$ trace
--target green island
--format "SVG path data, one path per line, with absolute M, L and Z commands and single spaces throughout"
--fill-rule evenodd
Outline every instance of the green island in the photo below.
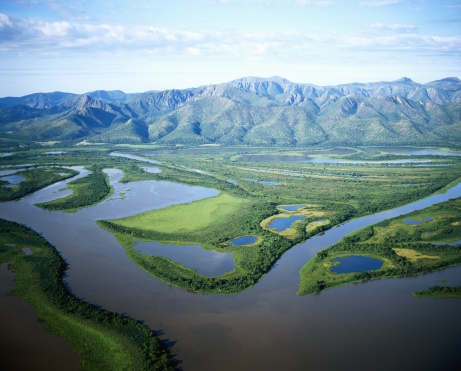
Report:
M 72 194 L 66 197 L 43 203 L 35 204 L 39 207 L 50 210 L 59 210 L 67 212 L 75 212 L 77 209 L 92 206 L 109 197 L 112 192 L 112 188 L 108 183 L 108 176 L 104 174 L 101 166 L 93 165 L 88 168 L 92 172 L 84 177 L 72 181 L 68 183 L 73 192 Z
M 300 271 L 301 281 L 298 295 L 312 294 L 324 290 L 346 284 L 388 277 L 398 277 L 418 274 L 441 269 L 461 263 L 461 245 L 448 245 L 461 239 L 461 198 L 457 198 L 397 217 L 383 221 L 361 229 L 350 234 L 334 245 L 317 253 Z M 340 264 L 333 259 L 350 257 L 351 256 L 363 256 L 383 261 L 381 268 L 363 272 L 338 273 L 331 271 L 333 267 Z M 432 296 L 421 293 L 415 296 Z M 436 246 L 432 243 L 442 243 Z
M 33 167 L 16 172 L 12 175 L 21 177 L 25 179 L 21 181 L 14 187 L 9 187 L 9 182 L 0 179 L 0 201 L 6 201 L 15 200 L 37 191 L 57 182 L 58 181 L 64 180 L 77 175 L 78 171 L 71 169 L 59 167 L 47 167 L 46 165 L 43 167 Z
M 17 274 L 16 279 L 17 287 L 11 294 L 35 306 L 39 321 L 48 324 L 47 331 L 67 340 L 73 348 L 81 357 L 81 370 L 171 370 L 175 369 L 174 361 L 166 347 L 152 331 L 137 321 L 122 315 L 104 310 L 79 300 L 70 294 L 63 284 L 62 277 L 66 269 L 66 264 L 53 246 L 32 230 L 16 223 L 0 218 L 0 263 L 11 262 L 12 270 Z M 22 250 L 26 247 L 32 250 L 32 254 L 26 255 Z
M 429 297 L 438 299 L 457 298 L 461 298 L 461 286 L 450 287 L 448 286 L 440 286 L 436 285 L 426 290 L 419 290 L 412 293 L 413 296 L 418 297 Z

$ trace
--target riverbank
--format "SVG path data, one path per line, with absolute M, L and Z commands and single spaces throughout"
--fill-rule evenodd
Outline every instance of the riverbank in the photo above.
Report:
M 34 306 L 40 322 L 46 323 L 48 331 L 67 340 L 81 358 L 80 366 L 81 370 L 110 369 L 115 370 L 138 369 L 150 369 L 154 365 L 159 369 L 175 369 L 173 361 L 166 348 L 151 331 L 137 321 L 118 314 L 106 311 L 84 302 L 71 295 L 63 285 L 62 278 L 67 265 L 52 246 L 36 233 L 25 227 L 15 223 L 0 219 L 0 262 L 14 261 L 11 266 L 16 275 L 17 288 L 11 293 Z M 28 256 L 23 252 L 24 247 L 28 249 Z

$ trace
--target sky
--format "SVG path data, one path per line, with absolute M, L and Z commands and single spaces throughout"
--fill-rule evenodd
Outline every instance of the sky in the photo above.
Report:
M 277 75 L 297 83 L 332 85 L 357 82 L 392 81 L 405 76 L 421 84 L 447 77 L 461 77 L 461 0 L 337 0 L 130 0 L 0 0 L 0 97 L 57 91 L 83 93 L 95 90 L 120 90 L 131 93 L 153 90 L 179 89 L 226 82 L 246 76 L 268 77 Z

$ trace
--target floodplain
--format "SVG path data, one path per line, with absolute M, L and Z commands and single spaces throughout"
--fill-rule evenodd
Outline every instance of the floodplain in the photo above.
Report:
M 361 148 L 333 150 L 309 149 L 309 156 L 332 161 L 314 162 L 245 161 L 245 154 L 302 156 L 305 152 L 282 149 L 212 148 L 189 148 L 173 150 L 149 146 L 149 154 L 143 146 L 94 147 L 85 150 L 56 146 L 42 149 L 50 154 L 42 159 L 40 150 L 22 149 L 0 159 L 3 166 L 35 163 L 40 166 L 51 160 L 61 167 L 87 166 L 92 175 L 100 173 L 101 192 L 91 202 L 67 203 L 70 199 L 81 201 L 92 188 L 88 177 L 81 177 L 72 195 L 49 202 L 55 205 L 46 217 L 53 218 L 63 211 L 75 211 L 64 220 L 89 232 L 67 247 L 64 232 L 54 231 L 30 217 L 28 224 L 51 241 L 70 263 L 69 274 L 65 281 L 75 294 L 111 311 L 127 314 L 154 329 L 165 339 L 177 339 L 179 348 L 175 357 L 185 369 L 202 369 L 205 365 L 218 369 L 237 369 L 250 341 L 254 343 L 259 332 L 275 339 L 282 334 L 278 329 L 288 326 L 299 344 L 321 339 L 321 333 L 312 328 L 302 314 L 305 303 L 318 302 L 319 308 L 314 317 L 320 319 L 331 298 L 350 292 L 347 286 L 325 292 L 320 295 L 296 296 L 297 287 L 304 294 L 316 293 L 327 288 L 327 279 L 316 276 L 316 270 L 298 277 L 302 266 L 318 260 L 320 256 L 334 250 L 309 248 L 292 264 L 290 258 L 333 231 L 341 231 L 344 223 L 415 202 L 454 187 L 459 181 L 460 157 L 435 155 L 396 155 L 375 149 Z M 457 246 L 429 245 L 460 240 L 454 200 L 449 208 L 439 203 L 440 208 L 404 216 L 416 220 L 432 217 L 417 227 L 393 220 L 373 228 L 373 233 L 359 231 L 343 238 L 351 248 L 328 256 L 322 267 L 337 287 L 345 283 L 328 270 L 333 258 L 364 255 L 384 261 L 380 269 L 362 273 L 370 276 L 355 277 L 355 282 L 369 280 L 373 273 L 399 268 L 396 263 L 404 262 L 405 267 L 392 276 L 412 275 L 459 264 Z M 236 268 L 221 275 L 209 277 L 171 259 L 141 253 L 135 249 L 137 241 L 200 245 L 219 254 L 232 253 Z M 157 188 L 157 182 L 202 187 L 219 192 L 199 200 L 149 209 L 146 203 L 125 213 L 109 211 L 112 204 L 128 205 L 136 196 L 137 184 L 145 184 L 149 197 L 169 197 Z M 326 365 L 311 352 L 303 356 L 296 345 L 284 341 L 279 352 L 290 356 L 289 366 L 295 368 L 310 362 L 314 368 Z M 254 348 L 250 367 L 282 367 L 282 358 L 273 344 L 271 357 L 261 347 Z M 270 228 L 269 221 L 293 216 L 303 217 L 281 232 Z M 194 323 L 201 323 L 206 330 L 206 340 L 196 349 L 198 332 Z M 237 312 L 245 316 L 245 324 L 253 318 L 253 325 L 240 328 L 235 319 Z M 382 251 L 372 246 L 386 243 L 397 239 L 399 246 Z M 21 216 L 6 202 L 1 217 Z M 122 174 L 116 181 L 104 173 L 104 169 L 115 169 Z M 243 237 L 253 237 L 252 243 L 239 245 L 230 242 Z M 258 315 L 275 326 L 268 330 L 254 318 Z M 155 163 L 159 171 L 145 171 L 145 160 Z M 187 304 L 187 314 L 176 306 L 178 299 Z M 110 196 L 123 183 L 123 197 Z M 420 361 L 432 366 L 436 360 L 428 355 Z M 233 351 L 228 355 L 212 345 L 217 344 Z M 131 157 L 108 156 L 116 150 Z M 359 364 L 359 369 L 373 363 L 371 358 Z M 86 281 L 96 275 L 99 268 L 101 276 L 97 281 Z M 263 293 L 272 291 L 279 293 L 270 299 Z M 390 362 L 403 359 L 398 351 Z M 348 337 L 339 330 L 339 342 Z M 362 285 L 367 292 L 378 286 Z M 213 347 L 213 355 L 207 355 L 206 347 Z M 76 254 L 75 247 L 81 243 L 82 251 Z M 95 213 L 102 206 L 108 211 L 103 213 Z M 194 296 L 199 292 L 216 294 Z M 358 333 L 369 336 L 364 329 Z M 244 179 L 259 179 L 255 183 Z M 278 308 L 281 300 L 285 309 Z M 283 317 L 292 312 L 290 319 Z

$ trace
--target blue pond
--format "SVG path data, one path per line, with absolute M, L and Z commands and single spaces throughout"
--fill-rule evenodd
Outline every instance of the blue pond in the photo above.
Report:
M 289 228 L 296 221 L 305 219 L 305 217 L 297 216 L 293 216 L 295 217 L 287 218 L 280 218 L 274 219 L 270 225 L 269 224 L 268 228 L 273 228 L 277 231 L 283 231 Z
M 302 208 L 306 207 L 306 205 L 294 205 L 290 206 L 279 206 L 279 208 L 285 210 L 290 211 L 294 211 L 299 209 Z
M 234 181 L 230 180 L 225 180 L 228 182 L 235 185 L 237 185 L 239 184 Z
M 275 185 L 280 184 L 280 182 L 266 181 L 260 181 L 256 179 L 244 179 L 245 181 L 258 182 L 262 184 L 271 185 Z
M 245 237 L 241 237 L 231 240 L 229 243 L 229 245 L 233 245 L 238 246 L 246 245 L 254 243 L 258 240 L 258 238 L 253 236 L 243 236 Z
M 195 269 L 198 274 L 205 275 L 210 277 L 214 276 L 218 276 L 231 271 L 236 267 L 234 261 L 232 253 L 220 253 L 210 250 L 205 250 L 199 245 L 186 245 L 182 246 L 173 244 L 162 244 L 157 241 L 151 241 L 147 242 L 139 242 L 132 249 L 139 251 L 143 254 L 148 255 L 155 255 L 170 259 L 189 268 Z
M 404 224 L 417 225 L 419 225 L 423 223 L 422 221 L 416 221 L 409 219 L 405 219 L 404 222 Z M 427 221 L 436 220 L 433 218 L 428 217 L 429 218 L 424 218 L 423 221 Z
M 337 258 L 330 261 L 333 262 L 340 262 L 340 265 L 331 268 L 331 272 L 338 273 L 342 273 L 363 272 L 375 270 L 380 269 L 384 263 L 380 260 L 362 256 L 350 256 L 346 258 Z
M 11 184 L 17 184 L 21 182 L 26 180 L 25 178 L 19 175 L 12 175 L 8 176 L 5 176 L 0 178 L 1 181 L 6 181 L 10 183 Z

